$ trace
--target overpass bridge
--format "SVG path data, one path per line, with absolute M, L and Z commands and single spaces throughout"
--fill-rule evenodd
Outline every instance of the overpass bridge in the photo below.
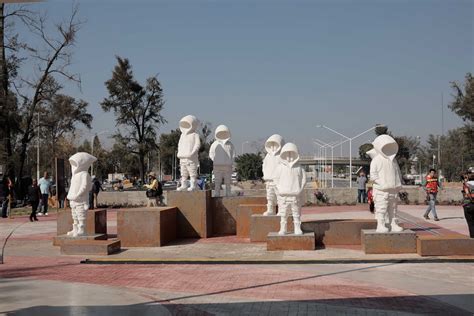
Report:
M 300 163 L 303 165 L 309 165 L 307 166 L 315 165 L 319 165 L 324 163 L 324 161 L 326 165 L 331 165 L 331 159 L 330 157 L 325 159 L 324 157 L 306 156 L 301 156 L 300 159 Z M 349 157 L 334 157 L 334 165 L 337 166 L 347 166 L 351 163 Z M 370 161 L 364 160 L 358 159 L 360 158 L 354 159 L 353 157 L 352 161 L 352 165 L 361 167 L 364 166 L 370 166 Z

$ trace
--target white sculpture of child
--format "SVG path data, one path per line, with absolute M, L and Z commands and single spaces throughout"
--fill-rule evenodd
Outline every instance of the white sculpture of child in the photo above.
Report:
M 265 148 L 267 152 L 267 154 L 264 159 L 262 168 L 263 172 L 263 178 L 265 182 L 266 187 L 267 205 L 267 210 L 262 214 L 267 216 L 276 214 L 274 208 L 277 204 L 276 174 L 278 166 L 280 162 L 280 157 L 279 153 L 284 143 L 282 136 L 275 134 L 268 138 L 265 144 Z
M 376 232 L 385 233 L 389 231 L 386 225 L 389 224 L 392 232 L 400 232 L 404 229 L 397 224 L 397 216 L 398 194 L 402 187 L 401 174 L 398 164 L 395 158 L 399 147 L 395 140 L 390 135 L 380 135 L 375 139 L 373 143 L 376 154 L 373 158 L 370 165 L 370 178 L 373 183 L 373 192 L 375 208 L 375 217 L 377 221 L 377 227 Z
M 213 168 L 215 179 L 215 196 L 220 196 L 222 180 L 224 180 L 226 197 L 231 195 L 231 185 L 232 169 L 234 157 L 234 147 L 230 140 L 231 134 L 227 126 L 223 125 L 219 125 L 215 131 L 215 140 L 210 148 L 209 155 L 210 158 L 213 162 Z
M 177 191 L 193 191 L 196 189 L 197 173 L 197 168 L 199 164 L 198 154 L 200 146 L 200 138 L 197 129 L 199 122 L 195 116 L 191 115 L 187 115 L 180 120 L 179 125 L 182 134 L 181 134 L 178 145 L 178 151 L 177 156 L 180 160 L 181 184 L 177 189 Z M 190 185 L 188 189 L 187 183 L 188 175 L 190 178 Z
M 85 235 L 85 228 L 86 214 L 89 207 L 89 193 L 92 188 L 92 183 L 91 178 L 88 172 L 89 167 L 97 160 L 97 158 L 85 152 L 79 152 L 68 158 L 71 165 L 72 174 L 71 183 L 67 197 L 70 202 L 71 210 L 73 221 L 73 230 L 69 232 L 66 235 L 74 237 Z
M 288 209 L 291 209 L 294 223 L 294 234 L 298 235 L 302 235 L 300 215 L 301 216 L 302 193 L 306 183 L 306 175 L 303 169 L 299 163 L 299 156 L 297 146 L 292 143 L 286 143 L 281 150 L 280 156 L 281 160 L 278 166 L 276 174 L 276 186 L 278 194 L 278 200 L 279 214 L 281 218 L 280 223 L 280 229 L 279 234 L 283 235 L 287 233 L 287 229 Z

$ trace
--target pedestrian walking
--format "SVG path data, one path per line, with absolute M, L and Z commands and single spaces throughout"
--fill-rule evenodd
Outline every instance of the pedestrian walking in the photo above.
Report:
M 463 207 L 466 221 L 468 226 L 470 237 L 474 239 L 474 173 L 469 173 L 469 172 L 464 175 L 463 188 Z
M 435 169 L 430 169 L 429 173 L 426 177 L 424 186 L 427 196 L 428 203 L 428 207 L 423 216 L 426 220 L 430 219 L 429 215 L 430 211 L 433 215 L 435 221 L 439 221 L 436 210 L 436 200 L 438 189 L 441 189 L 440 183 Z
M 94 176 L 92 180 L 92 188 L 90 192 L 89 193 L 89 209 L 93 209 L 97 208 L 97 199 L 99 194 L 102 189 L 103 191 L 101 184 L 99 180 Z
M 360 172 L 359 176 L 356 180 L 356 182 L 358 186 L 358 196 L 357 198 L 359 203 L 366 203 L 367 199 L 366 194 L 366 189 L 367 177 L 366 177 L 364 172 Z
M 52 181 L 50 180 L 48 172 L 44 172 L 44 176 L 43 177 L 39 179 L 38 184 L 39 185 L 42 197 L 41 198 L 41 204 L 43 208 L 43 214 L 41 214 L 41 207 L 39 210 L 38 215 L 40 216 L 42 215 L 47 216 L 48 214 L 48 199 L 51 192 Z
M 29 218 L 31 222 L 36 221 L 38 221 L 37 216 L 37 211 L 39 203 L 42 197 L 41 192 L 36 179 L 33 179 L 33 181 L 32 185 L 28 187 L 28 198 L 30 205 L 31 203 L 32 211 Z
M 162 190 L 161 183 L 156 179 L 156 175 L 153 171 L 149 173 L 149 178 L 150 184 L 146 184 L 143 186 L 148 189 L 146 192 L 148 199 L 147 207 L 156 206 L 157 206 L 157 200 L 159 200 L 159 203 L 162 204 Z
M 4 177 L 2 185 L 3 189 L 4 197 L 2 204 L 2 215 L 1 213 L 2 218 L 7 218 L 9 214 L 8 214 L 10 210 L 9 211 L 10 204 L 13 199 L 14 192 L 14 188 L 13 183 L 9 177 L 7 176 L 8 177 Z

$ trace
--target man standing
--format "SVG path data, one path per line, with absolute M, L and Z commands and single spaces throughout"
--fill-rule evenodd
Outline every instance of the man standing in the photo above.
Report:
M 429 218 L 429 213 L 432 212 L 434 217 L 434 221 L 439 221 L 436 211 L 436 199 L 438 191 L 438 188 L 441 188 L 435 169 L 430 169 L 429 173 L 426 177 L 425 190 L 427 194 L 428 206 L 427 210 L 424 214 L 424 218 L 428 220 Z
M 47 216 L 48 214 L 48 199 L 49 195 L 51 192 L 51 181 L 49 178 L 48 172 L 44 172 L 44 176 L 43 177 L 39 179 L 38 184 L 40 188 L 41 194 L 41 203 L 43 206 L 43 215 Z M 41 215 L 41 209 L 39 209 L 38 215 Z
M 356 181 L 358 185 L 358 202 L 361 203 L 366 203 L 366 189 L 367 177 L 366 177 L 364 172 L 360 172 L 359 176 Z

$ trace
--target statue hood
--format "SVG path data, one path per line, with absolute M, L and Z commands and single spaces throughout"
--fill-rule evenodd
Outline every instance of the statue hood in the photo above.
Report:
M 97 158 L 85 152 L 78 152 L 69 158 L 69 163 L 70 161 L 72 171 L 72 175 L 74 175 L 78 173 L 83 171 L 87 171 L 92 164 L 97 160 Z
M 292 143 L 288 143 L 283 146 L 283 147 L 280 154 L 281 162 L 290 166 L 291 167 L 297 163 L 300 159 L 299 153 L 296 145 Z M 289 162 L 289 158 L 293 158 L 293 161 Z
M 283 137 L 277 134 L 274 134 L 268 138 L 265 144 L 265 148 L 268 154 L 270 154 L 274 156 L 278 154 L 282 147 L 284 142 Z M 274 152 L 271 147 L 274 145 L 278 146 L 277 147 L 277 148 Z
M 227 141 L 231 138 L 231 134 L 230 131 L 227 126 L 223 125 L 220 125 L 216 128 L 215 133 L 215 139 L 225 143 Z
M 182 133 L 187 134 L 191 133 L 196 131 L 199 123 L 196 117 L 192 115 L 187 115 L 181 119 L 179 123 L 179 127 Z
M 385 134 L 377 137 L 372 144 L 373 144 L 374 148 L 376 152 L 384 157 L 389 159 L 393 161 L 398 151 L 399 147 L 395 140 L 390 136 Z

